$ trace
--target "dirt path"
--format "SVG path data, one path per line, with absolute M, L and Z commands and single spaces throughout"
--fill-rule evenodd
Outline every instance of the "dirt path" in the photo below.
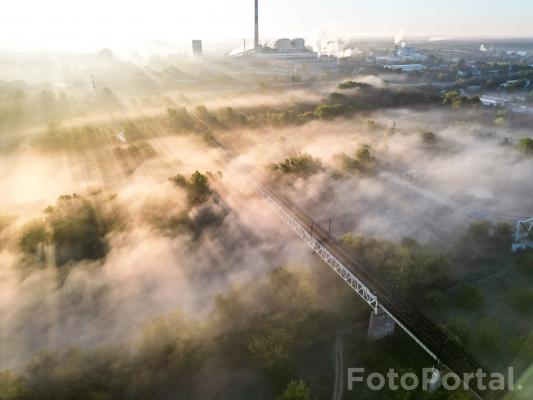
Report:
M 335 375 L 334 388 L 332 398 L 332 400 L 341 400 L 344 392 L 344 336 L 347 331 L 342 331 L 336 335 L 335 348 Z
M 513 257 L 502 269 L 488 276 L 472 281 L 461 283 L 446 289 L 448 291 L 453 291 L 458 289 L 468 284 L 475 286 L 482 286 L 492 282 L 496 280 L 500 279 L 509 273 L 512 268 L 516 263 L 518 259 L 517 257 Z
M 366 321 L 359 322 L 348 328 L 338 332 L 336 335 L 334 354 L 335 373 L 333 393 L 332 396 L 332 400 L 342 400 L 343 395 L 345 390 L 344 381 L 345 368 L 344 363 L 344 342 L 345 336 L 361 329 L 367 329 L 369 321 L 365 320 Z

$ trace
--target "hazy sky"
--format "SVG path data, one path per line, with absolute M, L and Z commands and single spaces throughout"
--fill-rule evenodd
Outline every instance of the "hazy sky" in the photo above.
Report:
M 154 39 L 187 42 L 194 37 L 206 40 L 251 37 L 253 33 L 253 0 L 70 0 L 6 0 L 0 9 L 0 45 L 3 49 L 23 48 L 28 49 L 40 47 L 84 50 L 133 44 Z M 405 0 L 401 1 L 381 0 L 260 0 L 261 17 L 260 28 L 263 37 L 290 36 L 312 37 L 319 27 L 327 26 L 342 34 L 379 35 L 393 35 L 403 29 L 406 35 L 454 36 L 533 36 L 533 0 Z

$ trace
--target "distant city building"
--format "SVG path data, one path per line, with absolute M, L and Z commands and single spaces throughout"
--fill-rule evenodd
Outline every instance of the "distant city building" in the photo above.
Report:
M 296 38 L 291 40 L 291 47 L 295 49 L 305 49 L 305 40 L 301 38 Z
M 414 48 L 410 47 L 400 47 L 398 50 L 397 54 L 398 56 L 407 57 L 412 57 L 416 55 L 416 51 Z
M 201 57 L 203 54 L 203 50 L 202 41 L 200 40 L 192 40 L 192 47 L 193 55 Z
M 388 69 L 395 71 L 409 72 L 414 71 L 421 71 L 426 69 L 426 66 L 421 64 L 403 64 L 401 65 L 386 65 L 385 68 Z
M 494 93 L 487 93 L 480 97 L 480 102 L 485 106 L 503 106 L 510 102 L 509 98 L 503 97 L 505 96 L 500 96 Z

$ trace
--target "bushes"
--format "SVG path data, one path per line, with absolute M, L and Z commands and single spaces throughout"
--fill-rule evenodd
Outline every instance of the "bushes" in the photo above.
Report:
M 303 177 L 308 177 L 317 173 L 322 169 L 322 164 L 320 158 L 315 158 L 308 154 L 303 153 L 294 153 L 288 157 L 283 161 L 279 163 L 270 165 L 270 170 L 283 174 L 290 174 Z
M 441 285 L 449 281 L 452 269 L 451 263 L 444 255 L 432 253 L 422 248 L 417 244 L 410 241 L 405 241 L 401 244 L 387 241 L 381 241 L 373 239 L 366 239 L 361 235 L 346 234 L 340 239 L 355 255 L 362 264 L 373 269 L 389 282 L 402 289 L 427 287 Z
M 460 237 L 456 243 L 453 251 L 455 259 L 466 264 L 474 264 L 482 262 L 494 262 L 494 260 L 502 259 L 507 256 L 512 242 L 512 227 L 508 224 L 503 223 L 493 224 L 487 221 L 479 221 L 470 224 L 466 230 Z
M 436 134 L 430 131 L 425 131 L 421 133 L 421 138 L 423 143 L 430 145 L 432 145 L 438 142 L 438 138 Z
M 319 119 L 326 120 L 335 118 L 344 114 L 346 110 L 345 106 L 341 104 L 325 104 L 317 106 L 313 114 Z
M 373 153 L 371 146 L 366 144 L 361 144 L 355 152 L 355 157 L 351 157 L 343 153 L 335 156 L 340 163 L 341 170 L 348 173 L 354 173 L 354 172 L 367 175 L 371 175 L 376 173 L 378 164 L 376 158 Z
M 482 350 L 494 352 L 499 346 L 502 335 L 501 325 L 498 321 L 491 319 L 482 319 L 477 327 L 477 331 L 476 340 L 477 344 Z
M 343 90 L 347 89 L 358 88 L 365 89 L 369 89 L 373 87 L 369 84 L 361 82 L 351 81 L 347 81 L 338 85 L 338 88 Z
M 293 345 L 292 338 L 287 332 L 282 329 L 276 329 L 267 334 L 261 334 L 253 338 L 249 346 L 249 350 L 252 356 L 267 374 L 273 382 L 279 385 L 284 385 L 290 377 L 292 368 L 291 363 L 291 359 L 289 355 L 289 350 Z
M 40 219 L 36 219 L 23 226 L 20 236 L 19 243 L 19 248 L 25 255 L 38 257 L 39 253 L 42 253 L 42 249 L 49 236 L 46 225 L 44 220 Z
M 167 118 L 169 125 L 173 128 L 183 132 L 189 132 L 204 133 L 209 130 L 208 126 L 204 123 L 189 113 L 185 107 L 175 108 L 176 109 L 171 108 L 167 109 Z
M 470 328 L 466 319 L 461 318 L 457 318 L 439 326 L 440 329 L 446 334 L 450 341 L 463 348 L 469 339 Z
M 533 139 L 529 138 L 521 138 L 519 142 L 518 147 L 520 151 L 524 154 L 528 156 L 532 156 L 533 154 Z
M 23 378 L 16 376 L 9 370 L 0 371 L 0 399 L 5 400 L 14 400 L 29 399 L 28 392 L 25 381 Z
M 281 400 L 311 400 L 311 394 L 310 390 L 306 384 L 302 379 L 298 381 L 291 381 L 287 386 L 281 397 Z
M 510 303 L 516 311 L 525 314 L 527 314 L 533 311 L 533 290 L 528 288 L 522 288 L 518 289 L 513 289 L 510 293 Z
M 478 289 L 471 285 L 465 285 L 458 289 L 457 293 L 454 299 L 456 306 L 469 310 L 476 311 L 482 309 L 485 305 L 485 300 L 482 294 Z

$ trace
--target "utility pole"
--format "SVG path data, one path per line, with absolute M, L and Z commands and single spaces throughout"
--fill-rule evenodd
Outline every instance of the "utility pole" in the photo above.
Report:
M 254 44 L 254 48 L 257 50 L 259 46 L 259 9 L 258 0 L 255 0 L 255 21 Z
M 91 80 L 93 91 L 96 92 L 97 90 L 94 74 L 91 74 Z
M 328 232 L 331 236 L 331 226 L 332 220 L 333 219 L 329 218 L 328 231 Z

